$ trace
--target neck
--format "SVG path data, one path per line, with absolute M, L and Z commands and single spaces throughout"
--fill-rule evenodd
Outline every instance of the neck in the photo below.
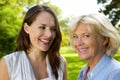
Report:
M 88 72 L 92 70 L 100 60 L 104 54 L 102 55 L 96 55 L 95 57 L 88 61 L 88 65 L 89 67 Z
M 35 50 L 32 49 L 27 51 L 28 53 L 28 58 L 33 61 L 41 61 L 45 59 L 45 54 L 47 53 L 37 50 Z

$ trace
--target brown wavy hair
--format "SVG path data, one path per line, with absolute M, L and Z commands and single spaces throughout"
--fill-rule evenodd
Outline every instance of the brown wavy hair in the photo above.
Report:
M 39 13 L 45 11 L 49 13 L 54 17 L 56 29 L 56 36 L 51 46 L 50 45 L 50 49 L 46 52 L 45 56 L 48 55 L 49 61 L 52 69 L 53 75 L 54 73 L 56 80 L 58 77 L 58 71 L 57 71 L 60 66 L 60 55 L 59 53 L 60 45 L 62 38 L 59 25 L 58 20 L 54 12 L 50 7 L 43 5 L 36 5 L 32 7 L 31 7 L 26 14 L 24 18 L 20 32 L 18 36 L 17 43 L 16 51 L 20 51 L 24 50 L 28 55 L 27 50 L 31 49 L 30 48 L 30 44 L 31 45 L 29 36 L 24 30 L 24 23 L 28 23 L 26 24 L 31 25 L 35 20 Z

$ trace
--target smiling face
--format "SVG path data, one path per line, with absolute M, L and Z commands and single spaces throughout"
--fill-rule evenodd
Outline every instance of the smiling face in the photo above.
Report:
M 36 18 L 36 19 L 29 27 L 29 24 L 28 26 L 26 22 L 24 25 L 24 29 L 27 34 L 29 34 L 31 45 L 32 47 L 30 48 L 37 50 L 43 51 L 47 51 L 50 47 L 53 41 L 56 36 L 56 30 L 54 17 L 49 13 L 44 11 L 42 12 L 40 12 Z
M 105 51 L 104 46 L 104 39 L 99 36 L 95 36 L 92 32 L 91 34 L 90 31 L 89 32 L 88 27 L 91 27 L 86 24 L 80 23 L 80 25 L 79 23 L 74 31 L 73 30 L 72 37 L 72 43 L 80 58 L 87 61 L 92 60 L 92 61 L 95 60 L 100 59 L 103 54 L 104 54 L 104 49 Z

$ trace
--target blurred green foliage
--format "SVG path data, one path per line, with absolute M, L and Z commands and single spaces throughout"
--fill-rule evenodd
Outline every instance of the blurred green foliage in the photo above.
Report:
M 2 56 L 9 52 L 12 52 L 15 48 L 15 43 L 16 37 L 20 27 L 21 23 L 21 18 L 20 13 L 22 10 L 22 8 L 16 5 L 16 1 L 15 3 L 14 1 L 10 3 L 10 1 L 6 0 L 2 1 L 4 0 L 0 0 L 0 56 Z
M 67 28 L 67 26 L 68 25 L 64 24 L 68 22 L 68 19 L 62 19 L 61 15 L 62 13 L 61 9 L 60 9 L 55 5 L 50 4 L 50 1 L 47 1 L 47 2 L 43 0 L 0 0 L 0 57 L 1 57 L 14 51 L 16 47 L 16 39 L 22 24 L 22 21 L 27 10 L 32 6 L 36 4 L 43 4 L 48 6 L 52 8 L 55 12 L 59 20 L 60 25 L 62 32 L 62 33 L 66 35 L 67 30 L 64 29 L 63 31 L 63 26 L 64 27 Z M 64 41 L 61 45 L 64 46 L 66 45 L 67 44 L 65 43 L 69 41 Z M 66 40 L 66 36 L 65 35 L 63 38 L 63 40 L 65 36 L 65 40 Z

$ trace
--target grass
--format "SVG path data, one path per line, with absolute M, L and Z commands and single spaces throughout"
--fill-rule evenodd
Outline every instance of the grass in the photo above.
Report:
M 68 80 L 77 80 L 80 69 L 86 65 L 86 62 L 81 60 L 78 56 L 76 52 L 70 47 L 61 47 L 60 52 L 66 59 L 67 60 L 68 72 Z M 115 55 L 114 58 L 118 60 L 119 62 L 120 60 L 120 51 L 116 52 L 119 53 Z
M 80 69 L 84 66 L 85 66 L 85 62 L 81 60 L 80 59 L 75 51 L 70 47 L 62 47 L 60 51 L 61 54 L 65 57 L 67 61 L 68 71 L 68 80 L 77 80 L 78 74 Z

